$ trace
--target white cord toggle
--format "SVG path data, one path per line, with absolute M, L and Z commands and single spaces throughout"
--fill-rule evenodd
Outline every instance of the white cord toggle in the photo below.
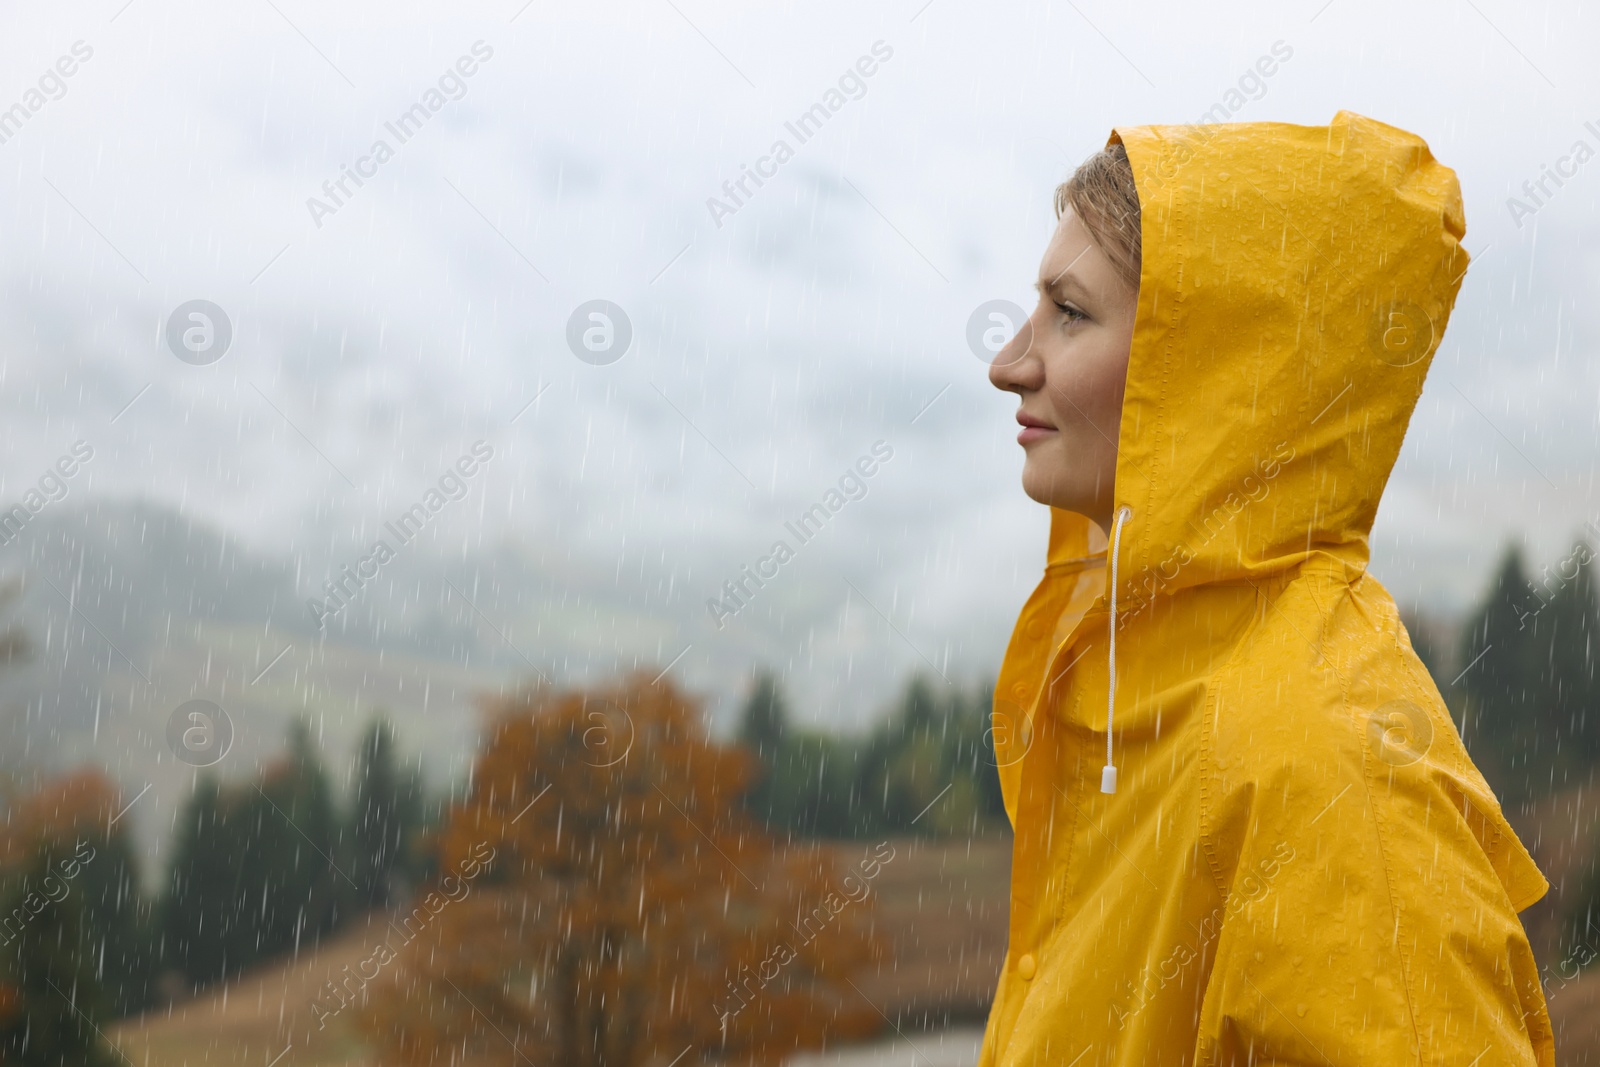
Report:
M 1115 704 L 1116 678 L 1117 583 L 1120 536 L 1123 524 L 1131 515 L 1131 508 L 1124 506 L 1117 511 L 1114 522 L 1111 552 L 1111 585 L 1109 611 L 1108 707 L 1107 712 L 1107 762 L 1102 771 L 1101 793 L 1115 793 L 1117 786 L 1117 773 L 1113 753 L 1113 728 Z

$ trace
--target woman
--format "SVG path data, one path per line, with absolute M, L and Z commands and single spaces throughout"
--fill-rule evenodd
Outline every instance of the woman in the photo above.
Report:
M 1014 630 L 995 693 L 996 750 L 1015 841 L 1008 953 L 985 1035 L 982 1065 L 1553 1065 L 1553 1044 L 1537 970 L 1517 915 L 1548 888 L 1465 749 L 1385 590 L 1367 572 L 1369 527 L 1468 261 L 1458 181 L 1413 134 L 1343 111 L 1326 128 L 1271 124 L 1123 128 L 1056 193 L 1059 224 L 1041 263 L 1039 306 L 989 370 L 994 385 L 1018 394 L 1026 493 L 1052 508 L 1047 565 Z

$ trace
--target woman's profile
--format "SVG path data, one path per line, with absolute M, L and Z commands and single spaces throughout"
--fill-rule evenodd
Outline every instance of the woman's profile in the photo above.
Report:
M 1553 1065 L 1553 1043 L 1537 968 L 1517 915 L 1549 888 L 1471 760 L 1385 589 L 1368 573 L 1368 532 L 1468 262 L 1458 181 L 1416 135 L 1343 111 L 1324 128 L 1273 123 L 1122 128 L 1056 192 L 1057 227 L 1041 262 L 1038 307 L 989 369 L 994 385 L 1018 394 L 1026 494 L 1052 509 L 1045 574 L 1019 614 L 995 691 L 995 748 L 1014 841 L 1009 945 L 979 1060 L 981 1065 Z

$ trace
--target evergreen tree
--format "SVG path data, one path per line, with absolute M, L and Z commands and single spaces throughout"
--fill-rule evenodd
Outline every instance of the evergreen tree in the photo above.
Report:
M 291 726 L 288 755 L 267 769 L 260 781 L 224 790 L 211 777 L 202 777 L 181 817 L 168 891 L 161 910 L 163 959 L 196 987 L 237 977 L 243 970 L 273 956 L 305 948 L 337 927 L 354 882 L 336 864 L 338 825 L 330 786 L 307 723 L 298 720 Z
M 403 828 L 400 851 L 392 872 L 393 896 L 405 898 L 414 887 L 429 881 L 437 876 L 437 856 L 431 842 L 444 817 L 444 799 L 430 797 L 426 789 L 419 755 L 415 761 L 399 768 L 398 791 L 401 824 Z
M 33 643 L 20 623 L 9 622 L 0 631 L 0 667 L 9 667 L 28 662 L 33 655 Z M 9 610 L 19 599 L 23 591 L 23 585 L 20 579 L 10 579 L 0 585 L 0 611 Z
M 835 838 L 853 836 L 854 749 L 849 742 L 815 731 L 795 731 L 787 738 L 778 761 L 770 770 L 768 825 L 775 832 L 793 838 Z
M 29 914 L 0 955 L 0 986 L 6 993 L 0 1000 L 0 1063 L 31 1067 L 98 1067 L 112 1062 L 98 1031 L 114 1014 L 99 980 L 94 956 L 82 950 L 94 938 L 82 895 L 69 893 L 58 901 L 48 900 L 40 884 L 51 871 L 42 854 L 21 877 L 12 878 L 0 893 L 0 907 L 5 915 Z
M 949 770 L 966 800 L 964 806 L 961 798 L 941 802 L 938 810 L 945 813 L 945 821 L 957 820 L 953 832 L 976 833 L 983 829 L 1007 825 L 995 750 L 992 717 L 993 685 L 992 681 L 978 684 L 969 701 L 957 696 L 957 706 L 952 718 Z
M 774 830 L 782 828 L 790 822 L 779 809 L 784 806 L 782 795 L 775 789 L 777 776 L 775 769 L 782 759 L 789 726 L 789 713 L 776 677 L 770 670 L 757 673 L 751 693 L 743 709 L 737 739 L 754 756 L 755 766 L 752 783 L 747 794 L 746 804 L 752 815 Z
M 901 736 L 915 739 L 927 739 L 942 728 L 946 720 L 945 711 L 929 679 L 919 674 L 911 678 L 898 715 Z
M 1516 547 L 1508 548 L 1484 601 L 1464 631 L 1460 660 L 1464 667 L 1454 701 L 1463 711 L 1462 732 L 1473 757 L 1505 804 L 1525 807 L 1552 793 L 1586 780 L 1600 752 L 1600 682 L 1597 678 L 1597 656 L 1600 650 L 1600 610 L 1590 548 L 1581 543 L 1546 572 L 1537 588 L 1529 582 L 1521 553 Z
M 858 838 L 907 833 L 942 835 L 971 834 L 1005 826 L 1004 808 L 994 756 L 991 718 L 992 684 L 971 694 L 956 689 L 944 698 L 927 677 L 912 676 L 893 712 L 863 739 L 792 729 L 781 693 L 769 674 L 759 677 L 740 721 L 738 737 L 757 760 L 757 782 L 747 797 L 747 807 L 773 831 L 794 838 Z
M 1557 740 L 1554 789 L 1582 782 L 1600 754 L 1600 675 L 1597 671 L 1597 658 L 1600 654 L 1600 599 L 1597 594 L 1592 555 L 1586 544 L 1579 543 L 1555 566 L 1555 574 L 1546 576 L 1546 588 L 1555 585 L 1535 624 L 1542 658 L 1538 699 L 1544 721 Z
M 1472 756 L 1504 802 L 1523 802 L 1544 791 L 1547 777 L 1539 770 L 1549 757 L 1553 742 L 1538 729 L 1536 704 L 1540 689 L 1535 632 L 1537 613 L 1520 547 L 1507 547 L 1485 599 L 1464 629 L 1458 661 L 1465 666 L 1459 678 L 1463 718 L 1462 733 Z
M 910 833 L 920 821 L 920 815 L 949 781 L 944 742 L 948 734 L 948 719 L 927 679 L 919 675 L 911 677 L 898 708 L 875 730 L 862 751 L 857 767 L 857 793 L 862 801 L 855 821 L 858 834 Z
M 357 908 L 368 909 L 388 905 L 393 895 L 393 880 L 398 867 L 403 870 L 403 850 L 414 821 L 411 783 L 402 774 L 396 762 L 393 734 L 388 722 L 378 718 L 369 727 L 360 744 L 352 808 L 350 836 L 354 853 L 351 864 L 354 903 Z
M 238 972 L 240 960 L 229 958 L 233 927 L 238 919 L 236 906 L 237 840 L 224 822 L 222 790 L 214 775 L 202 774 L 176 822 L 177 835 L 167 889 L 160 908 L 161 958 L 164 965 L 178 971 L 192 987 L 200 987 Z
M 88 939 L 79 946 L 84 957 L 95 962 L 110 1017 L 121 1018 L 146 1009 L 155 1002 L 153 926 L 152 908 L 140 893 L 138 872 L 130 835 L 124 822 L 113 830 L 97 824 L 93 832 L 81 833 L 78 839 L 93 845 L 95 859 L 85 864 L 72 889 L 81 896 Z M 51 853 L 58 866 L 66 860 L 64 841 L 55 843 Z
M 342 916 L 342 906 L 355 882 L 337 866 L 334 856 L 339 830 L 330 781 L 323 767 L 308 723 L 300 718 L 291 725 L 287 760 L 269 769 L 257 791 L 259 802 L 248 805 L 262 848 L 246 850 L 244 887 L 251 898 L 262 900 L 256 944 L 258 958 L 292 950 L 296 952 L 333 930 Z
M 768 669 L 757 674 L 751 694 L 745 705 L 740 724 L 739 741 L 761 758 L 770 758 L 775 755 L 785 736 L 789 725 L 789 712 L 776 675 Z

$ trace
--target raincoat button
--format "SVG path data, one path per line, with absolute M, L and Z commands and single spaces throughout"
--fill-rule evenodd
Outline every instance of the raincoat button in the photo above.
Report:
M 1022 956 L 1017 962 L 1017 974 L 1025 981 L 1029 981 L 1034 977 L 1036 970 L 1036 962 L 1034 956 L 1030 953 Z

